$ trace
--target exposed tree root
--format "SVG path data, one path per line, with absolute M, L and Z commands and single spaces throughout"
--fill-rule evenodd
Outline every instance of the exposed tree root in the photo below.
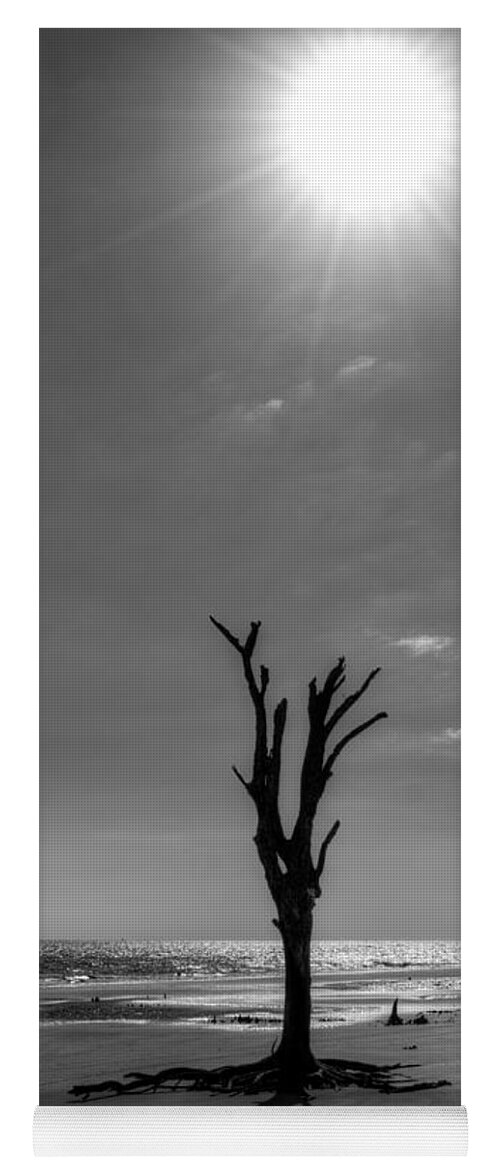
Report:
M 155 1093 L 159 1090 L 174 1092 L 179 1089 L 232 1096 L 271 1094 L 271 1098 L 261 1105 L 307 1105 L 316 1091 L 328 1088 L 338 1092 L 348 1086 L 357 1086 L 363 1089 L 376 1090 L 386 1095 L 432 1089 L 451 1084 L 447 1081 L 427 1082 L 414 1081 L 405 1071 L 417 1066 L 398 1064 L 383 1066 L 332 1059 L 314 1060 L 307 1070 L 284 1068 L 275 1055 L 271 1054 L 259 1062 L 243 1065 L 227 1065 L 210 1070 L 187 1067 L 172 1067 L 153 1074 L 134 1072 L 124 1075 L 125 1083 L 113 1083 L 114 1092 L 124 1094 Z M 80 1086 L 78 1090 L 85 1100 L 100 1087 Z

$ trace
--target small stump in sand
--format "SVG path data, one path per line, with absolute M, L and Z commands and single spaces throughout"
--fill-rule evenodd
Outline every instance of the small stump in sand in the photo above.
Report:
M 386 1022 L 386 1026 L 398 1026 L 403 1024 L 402 1018 L 398 1014 L 397 1010 L 398 1002 L 398 998 L 396 998 L 393 1004 L 391 1014 Z

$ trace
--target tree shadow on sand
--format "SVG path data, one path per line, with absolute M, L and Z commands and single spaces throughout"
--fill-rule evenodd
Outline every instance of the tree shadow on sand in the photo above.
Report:
M 430 1082 L 418 1082 L 404 1071 L 419 1068 L 415 1063 L 404 1065 L 400 1063 L 381 1066 L 359 1062 L 335 1059 L 314 1060 L 307 1070 L 285 1069 L 272 1054 L 258 1062 L 238 1065 L 225 1065 L 211 1070 L 179 1066 L 170 1067 L 155 1074 L 132 1072 L 124 1075 L 125 1082 L 111 1081 L 98 1084 L 76 1086 L 68 1092 L 85 1103 L 91 1095 L 155 1095 L 157 1091 L 172 1092 L 179 1090 L 233 1097 L 242 1095 L 255 1097 L 265 1093 L 272 1096 L 258 1105 L 307 1105 L 315 1096 L 314 1092 L 327 1089 L 339 1092 L 350 1085 L 388 1095 L 440 1088 L 451 1083 L 445 1080 Z

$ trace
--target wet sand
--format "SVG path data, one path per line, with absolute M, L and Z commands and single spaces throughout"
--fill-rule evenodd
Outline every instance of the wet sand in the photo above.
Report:
M 40 990 L 41 1019 L 69 1018 L 73 1009 L 75 1019 L 101 1017 L 122 1014 L 125 1019 L 132 1006 L 142 1007 L 144 1018 L 163 1015 L 165 1019 L 184 1018 L 198 1019 L 204 1024 L 215 1014 L 220 1025 L 223 1017 L 240 1013 L 257 1015 L 261 1026 L 279 1024 L 283 1000 L 283 973 L 253 975 L 176 978 L 168 977 L 130 981 L 90 981 L 83 983 L 42 983 Z M 410 1016 L 429 1008 L 442 1010 L 459 1006 L 459 974 L 458 968 L 428 968 L 412 968 L 411 975 L 404 969 L 384 969 L 355 972 L 323 973 L 314 976 L 312 988 L 313 1025 L 355 1023 L 361 1019 L 382 1019 L 397 995 L 400 999 L 400 1008 Z

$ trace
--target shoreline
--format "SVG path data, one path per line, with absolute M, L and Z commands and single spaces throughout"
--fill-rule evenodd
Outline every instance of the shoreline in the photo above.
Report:
M 72 1021 L 135 1020 L 192 1024 L 197 1021 L 201 1024 L 215 1026 L 247 1025 L 272 1030 L 281 1027 L 283 1000 L 283 975 L 265 973 L 248 981 L 247 975 L 211 978 L 157 979 L 124 982 L 96 981 L 74 984 L 64 982 L 48 985 L 44 982 L 40 989 L 40 1023 Z M 389 1012 L 394 999 L 398 997 L 402 1014 L 408 1016 L 427 1011 L 447 1013 L 458 1008 L 460 1003 L 460 971 L 456 968 L 444 968 L 392 969 L 388 972 L 358 971 L 333 975 L 329 972 L 314 976 L 312 983 L 312 1028 L 318 1028 L 380 1020 Z

